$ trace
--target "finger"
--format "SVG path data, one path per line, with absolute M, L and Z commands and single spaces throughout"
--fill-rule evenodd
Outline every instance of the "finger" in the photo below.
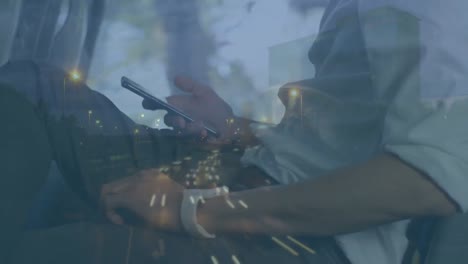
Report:
M 225 137 L 224 138 L 222 134 L 220 137 L 208 137 L 207 139 L 207 143 L 212 146 L 215 147 L 221 147 L 225 145 L 228 145 L 232 143 L 232 139 Z
M 212 89 L 207 86 L 201 84 L 191 79 L 186 77 L 179 76 L 175 78 L 174 82 L 177 87 L 183 91 L 186 92 L 190 93 L 196 96 L 199 96 L 204 94 L 205 93 L 212 91 Z
M 123 219 L 116 211 L 116 209 L 120 208 L 124 208 L 126 204 L 125 203 L 126 199 L 125 199 L 124 195 L 118 194 L 120 195 L 109 194 L 111 195 L 106 195 L 103 199 L 103 204 L 104 210 L 106 215 L 110 221 L 116 224 L 124 224 L 124 220 Z
M 158 174 L 154 174 L 158 177 L 159 180 L 164 181 L 170 181 L 171 179 L 167 174 L 163 173 L 160 173 L 158 170 Z
M 105 184 L 101 189 L 101 196 L 105 195 L 119 192 L 128 187 L 131 182 L 135 180 L 135 176 L 129 176 L 131 177 L 127 177 Z
M 202 137 L 206 137 L 207 133 L 207 132 L 204 126 L 203 122 L 196 120 L 198 121 L 190 122 L 192 123 L 188 123 L 187 122 L 185 131 L 187 134 L 194 135 L 198 135 Z
M 144 109 L 151 110 L 155 110 L 162 109 L 160 105 L 150 100 L 146 99 L 145 98 L 142 102 L 142 106 Z
M 168 114 L 164 116 L 164 122 L 167 126 L 172 127 L 178 130 L 185 129 L 186 125 L 186 124 L 185 120 L 181 117 L 173 114 Z
M 107 211 L 106 213 L 106 217 L 113 223 L 119 225 L 123 225 L 124 223 L 124 221 L 122 217 L 114 211 Z
M 140 177 L 139 181 L 150 181 L 154 179 L 156 177 L 160 177 L 158 176 L 163 175 L 160 170 L 159 168 L 151 168 L 143 171 L 142 172 L 140 175 L 141 175 L 141 179 Z
M 183 95 L 174 95 L 172 96 L 166 97 L 166 101 L 171 105 L 177 108 L 182 111 L 187 112 L 192 112 L 197 108 L 195 107 L 199 107 L 199 104 L 195 101 L 193 96 Z
M 214 147 L 218 147 L 226 144 L 224 140 L 217 138 L 210 137 L 207 139 L 207 143 Z
M 204 139 L 208 137 L 208 131 L 204 128 L 201 132 L 200 136 Z

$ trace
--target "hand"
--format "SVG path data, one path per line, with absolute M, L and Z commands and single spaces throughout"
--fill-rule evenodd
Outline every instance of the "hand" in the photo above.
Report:
M 205 138 L 208 132 L 202 126 L 207 125 L 215 129 L 220 135 L 219 141 L 228 141 L 232 135 L 231 126 L 229 121 L 235 119 L 232 108 L 209 87 L 200 84 L 190 79 L 178 76 L 175 80 L 175 85 L 188 94 L 174 95 L 167 98 L 168 103 L 185 112 L 196 120 L 192 123 L 187 122 L 182 118 L 172 114 L 165 115 L 165 123 L 169 126 L 187 135 Z M 143 100 L 143 108 L 151 110 L 158 110 L 158 106 L 147 100 Z
M 181 231 L 180 216 L 180 209 L 183 196 L 183 187 L 172 180 L 166 175 L 161 173 L 156 169 L 151 169 L 138 173 L 137 175 L 126 178 L 104 185 L 101 192 L 101 198 L 105 213 L 111 222 L 119 225 L 124 224 L 124 218 L 118 213 L 118 209 L 125 209 L 130 211 L 140 218 L 147 224 L 155 228 L 170 231 Z

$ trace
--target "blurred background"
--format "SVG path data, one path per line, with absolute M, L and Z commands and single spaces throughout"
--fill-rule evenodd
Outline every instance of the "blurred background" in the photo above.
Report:
M 0 44 L 0 63 L 10 59 L 33 58 L 54 63 L 67 70 L 78 70 L 90 87 L 106 95 L 125 113 L 137 122 L 153 127 L 162 127 L 162 112 L 151 112 L 141 109 L 141 98 L 120 87 L 120 76 L 125 75 L 140 83 L 157 96 L 163 98 L 179 91 L 171 84 L 175 75 L 184 75 L 211 86 L 231 105 L 237 114 L 265 122 L 277 123 L 281 117 L 283 109 L 276 95 L 278 87 L 287 82 L 311 77 L 314 73 L 312 65 L 308 62 L 307 53 L 318 30 L 321 16 L 328 0 L 111 0 L 1 0 L 0 20 L 2 24 Z

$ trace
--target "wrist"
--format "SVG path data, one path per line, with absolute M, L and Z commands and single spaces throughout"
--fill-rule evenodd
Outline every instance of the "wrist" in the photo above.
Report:
M 235 201 L 237 200 L 235 197 L 237 193 L 229 193 L 231 194 L 216 197 L 209 199 L 203 204 L 200 205 L 197 212 L 197 221 L 202 226 L 210 233 L 216 234 L 223 233 L 232 233 L 245 231 L 248 232 L 249 228 L 246 224 L 247 214 L 244 207 L 240 208 Z
M 208 200 L 204 203 L 200 203 L 197 210 L 196 217 L 196 221 L 197 221 L 199 225 L 203 226 L 206 231 L 212 234 L 217 234 L 219 229 L 216 223 L 220 221 L 214 221 L 215 218 L 213 212 L 215 212 L 216 202 L 217 198 L 213 198 Z
M 183 228 L 190 234 L 196 237 L 205 238 L 216 238 L 214 233 L 216 229 L 212 226 L 218 221 L 212 221 L 208 214 L 200 213 L 200 210 L 202 210 L 204 204 L 211 199 L 227 195 L 229 193 L 229 189 L 227 187 L 219 188 L 218 188 L 202 190 L 203 189 L 195 189 L 185 190 L 183 196 L 183 201 L 181 207 L 181 220 Z M 210 226 L 207 230 L 206 226 Z

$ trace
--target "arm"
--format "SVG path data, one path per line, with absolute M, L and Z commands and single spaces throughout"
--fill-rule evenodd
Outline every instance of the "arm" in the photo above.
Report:
M 422 174 L 390 155 L 382 155 L 362 165 L 338 170 L 325 177 L 302 183 L 278 187 L 271 187 L 230 194 L 228 199 L 238 205 L 237 201 L 242 200 L 249 208 L 238 206 L 234 209 L 228 206 L 223 196 L 210 200 L 198 210 L 198 221 L 207 230 L 213 233 L 240 232 L 271 234 L 303 234 L 318 236 L 325 236 L 356 231 L 373 226 L 407 218 L 432 215 L 439 216 L 449 215 L 456 212 L 456 207 L 441 191 Z

